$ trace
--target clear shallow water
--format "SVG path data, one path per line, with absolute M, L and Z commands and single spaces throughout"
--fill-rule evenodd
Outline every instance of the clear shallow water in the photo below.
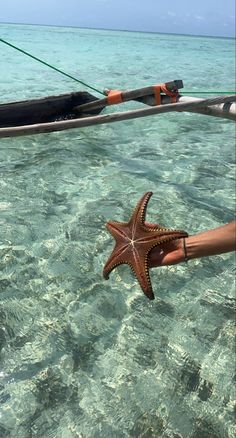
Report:
M 148 219 L 175 228 L 184 228 L 192 234 L 224 223 L 234 218 L 235 176 L 235 124 L 231 122 L 190 114 L 170 114 L 116 124 L 21 138 L 0 140 L 0 379 L 0 436 L 5 437 L 192 437 L 231 437 L 235 435 L 233 416 L 234 406 L 234 258 L 232 254 L 194 261 L 187 265 L 152 270 L 151 275 L 156 298 L 154 302 L 147 301 L 127 266 L 113 272 L 108 283 L 103 280 L 101 272 L 113 244 L 103 225 L 109 219 L 126 220 L 140 197 L 147 189 L 154 192 L 148 211 Z M 133 88 L 182 77 L 187 90 L 234 89 L 234 40 L 48 27 L 1 25 L 1 37 L 62 69 L 102 89 L 106 87 Z M 3 102 L 81 89 L 76 84 L 1 44 L 1 98 Z

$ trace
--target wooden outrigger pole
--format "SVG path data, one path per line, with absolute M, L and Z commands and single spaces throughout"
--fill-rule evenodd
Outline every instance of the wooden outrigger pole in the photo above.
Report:
M 225 118 L 232 120 L 236 120 L 236 104 L 233 102 L 235 97 L 233 94 L 233 100 L 229 102 L 201 108 L 193 106 L 193 109 L 187 111 L 191 112 Z M 123 92 L 122 93 L 122 102 L 126 102 L 132 100 L 139 101 L 146 104 L 150 106 L 156 106 L 156 101 L 155 97 L 153 93 L 153 86 L 152 86 L 139 89 Z M 105 106 L 109 105 L 107 98 L 95 101 L 89 102 L 74 108 L 78 113 L 82 113 L 84 111 L 95 110 L 101 108 L 103 109 Z M 204 99 L 200 98 L 196 98 L 187 96 L 181 96 L 177 91 L 176 102 L 182 103 L 186 103 L 203 102 Z M 178 91 L 181 88 L 183 88 L 183 84 L 182 80 L 174 80 L 176 81 L 169 82 L 165 84 L 167 90 L 173 91 L 174 90 Z M 171 97 L 167 95 L 161 95 L 161 99 L 160 104 L 167 104 L 171 103 Z M 109 92 L 107 89 L 107 95 Z

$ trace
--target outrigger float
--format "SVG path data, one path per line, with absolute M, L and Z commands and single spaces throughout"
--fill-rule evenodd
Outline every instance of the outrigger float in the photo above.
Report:
M 185 111 L 223 118 L 236 121 L 236 95 L 227 95 L 207 99 L 184 96 L 181 96 L 179 90 L 184 87 L 182 80 L 176 80 L 166 83 L 128 91 L 104 90 L 104 98 L 100 99 L 87 92 L 76 92 L 54 96 L 30 100 L 6 103 L 0 104 L 0 138 L 22 136 L 84 127 L 115 122 L 171 112 L 180 112 Z M 114 112 L 109 114 L 100 114 L 107 106 L 116 105 L 134 100 L 151 107 L 118 112 Z

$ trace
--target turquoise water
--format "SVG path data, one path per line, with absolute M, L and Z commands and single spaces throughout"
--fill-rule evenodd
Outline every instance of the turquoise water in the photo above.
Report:
M 185 265 L 152 270 L 151 274 L 156 300 L 152 303 L 146 299 L 128 268 L 123 266 L 113 272 L 108 283 L 102 279 L 102 268 L 112 248 L 113 243 L 104 226 L 108 219 L 127 220 L 140 196 L 151 189 L 154 193 L 148 211 L 148 220 L 161 223 L 169 227 L 186 229 L 190 234 L 221 225 L 234 218 L 235 192 L 235 123 L 188 113 L 172 114 L 64 132 L 0 140 L 0 437 L 28 438 L 33 437 L 56 438 L 165 437 L 218 438 L 235 436 L 233 415 L 235 411 L 234 326 L 234 256 L 230 254 L 192 261 Z M 0 37 L 98 88 L 136 88 L 174 79 L 183 79 L 186 90 L 234 90 L 234 40 L 227 39 L 51 27 L 2 25 Z M 0 89 L 2 102 L 85 89 L 1 43 L 1 74 Z

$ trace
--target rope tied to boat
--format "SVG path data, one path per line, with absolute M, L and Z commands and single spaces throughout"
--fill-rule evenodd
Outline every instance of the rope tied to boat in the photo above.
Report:
M 0 42 L 1 42 L 16 50 L 25 55 L 35 60 L 65 76 L 73 80 L 102 95 L 106 95 L 109 94 L 105 91 L 107 90 L 102 91 L 97 88 L 90 85 L 83 81 L 78 79 L 73 76 L 50 64 L 33 55 L 18 47 L 9 42 L 2 38 L 0 38 Z M 197 95 L 204 94 L 209 94 L 226 95 L 233 94 L 236 92 L 234 91 L 215 91 L 211 90 L 209 91 L 185 91 L 181 94 L 199 94 Z M 114 95 L 109 97 L 110 102 L 121 99 L 121 94 L 122 93 L 117 90 L 110 90 L 110 92 L 115 91 L 117 92 L 117 96 Z M 159 102 L 159 97 L 157 97 L 157 102 Z M 121 103 L 121 101 L 117 102 L 113 102 L 116 103 Z
M 12 44 L 1 38 L 0 37 L 0 42 L 4 43 L 5 44 L 31 58 L 50 68 L 67 77 L 75 81 L 100 94 L 104 95 L 104 91 L 102 91 L 88 84 L 83 81 L 78 79 L 71 75 L 63 71 L 56 67 L 55 67 L 48 63 L 18 47 Z

